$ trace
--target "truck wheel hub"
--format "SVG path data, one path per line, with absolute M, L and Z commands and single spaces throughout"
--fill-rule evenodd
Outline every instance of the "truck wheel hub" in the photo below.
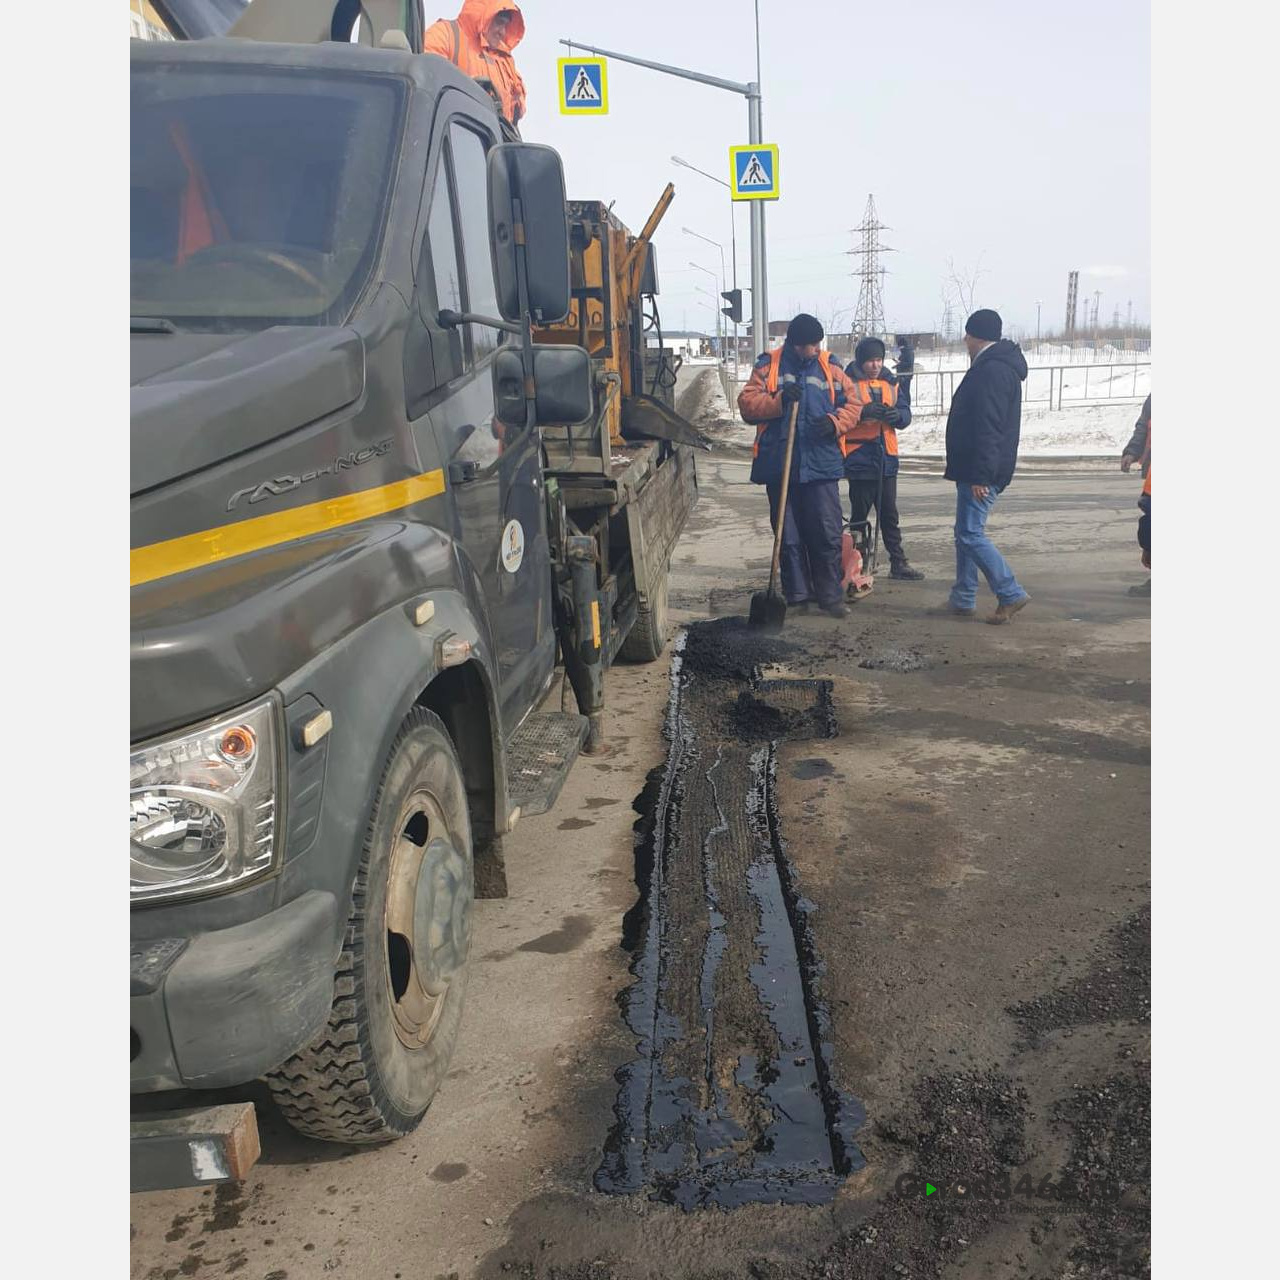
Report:
M 465 861 L 450 840 L 436 837 L 427 846 L 419 875 L 415 906 L 415 945 L 417 966 L 424 987 L 432 996 L 442 996 L 454 975 L 465 963 L 470 935 L 470 910 L 473 892 Z
M 470 942 L 470 909 L 474 894 L 470 865 L 455 845 L 440 806 L 425 790 L 409 797 L 402 809 L 389 867 L 386 913 L 386 978 L 396 1034 L 408 1048 L 420 1048 L 428 1042 L 444 1008 L 450 983 L 465 962 Z

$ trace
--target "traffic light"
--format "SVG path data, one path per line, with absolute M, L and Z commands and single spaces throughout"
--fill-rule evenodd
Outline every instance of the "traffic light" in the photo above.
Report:
M 743 318 L 742 305 L 742 289 L 731 289 L 720 294 L 730 305 L 722 309 L 722 313 L 728 317 L 735 324 L 741 323 Z

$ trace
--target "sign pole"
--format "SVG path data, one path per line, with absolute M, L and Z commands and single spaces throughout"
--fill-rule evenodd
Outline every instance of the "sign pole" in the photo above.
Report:
M 750 204 L 752 275 L 752 326 L 754 341 L 754 353 L 757 358 L 769 350 L 767 276 L 764 201 L 752 200 Z M 756 145 L 763 144 L 761 101 L 758 84 L 754 82 L 748 87 L 752 91 L 748 96 L 749 126 L 749 142 Z
M 571 50 L 580 49 L 597 56 L 614 59 L 736 93 L 748 100 L 749 143 L 756 144 L 763 143 L 760 82 L 741 83 L 613 51 L 598 48 L 562 38 L 559 42 Z M 767 268 L 765 260 L 765 216 L 759 200 L 753 200 L 751 215 L 752 332 L 754 349 L 757 356 L 768 351 L 767 287 Z
M 755 352 L 756 357 L 769 350 L 767 271 L 767 243 L 765 225 L 765 208 L 763 202 L 753 201 L 751 205 L 759 210 L 754 216 L 753 227 L 758 223 L 759 255 L 754 261 L 758 263 L 761 284 L 760 313 L 764 320 L 764 331 L 762 340 L 757 341 Z M 754 0 L 754 15 L 757 73 L 755 82 L 754 113 L 755 137 L 749 136 L 749 141 L 757 145 L 763 143 L 762 94 L 759 0 Z M 749 114 L 753 100 L 748 98 Z M 753 308 L 756 301 L 753 296 Z

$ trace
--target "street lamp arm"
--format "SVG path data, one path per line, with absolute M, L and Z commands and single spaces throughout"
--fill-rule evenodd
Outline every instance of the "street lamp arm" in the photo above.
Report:
M 682 227 L 682 231 L 686 234 L 690 235 L 716 247 L 723 253 L 723 248 L 720 243 L 687 227 Z
M 748 98 L 759 98 L 758 86 L 754 83 L 746 84 L 708 75 L 634 56 L 607 50 L 561 38 L 560 43 L 571 50 L 582 49 L 591 54 L 610 58 L 673 75 L 742 95 Z
M 693 165 L 679 157 L 674 155 L 670 157 L 671 161 L 679 166 L 687 168 L 727 188 L 731 188 L 731 184 Z

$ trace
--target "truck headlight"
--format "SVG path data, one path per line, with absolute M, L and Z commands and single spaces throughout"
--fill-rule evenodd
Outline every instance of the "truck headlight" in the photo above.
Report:
M 268 871 L 273 864 L 276 846 L 277 740 L 275 708 L 269 699 L 212 724 L 138 748 L 130 755 L 130 832 L 131 900 L 136 902 L 225 889 Z

